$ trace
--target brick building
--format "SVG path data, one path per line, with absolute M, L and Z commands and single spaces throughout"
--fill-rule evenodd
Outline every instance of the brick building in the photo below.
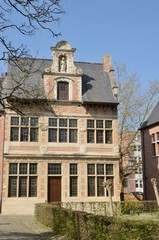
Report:
M 151 181 L 151 178 L 156 178 L 159 184 L 159 101 L 158 101 L 145 121 L 142 125 L 140 130 L 141 130 L 142 151 L 143 167 L 143 173 L 144 193 L 144 199 L 147 200 L 156 200 L 153 188 Z
M 74 62 L 74 54 L 75 50 L 67 41 L 61 41 L 56 46 L 51 48 L 52 52 L 53 60 L 39 59 L 20 59 L 20 68 L 13 63 L 9 64 L 7 78 L 4 83 L 6 91 L 13 89 L 19 78 L 21 84 L 19 88 L 14 90 L 12 96 L 12 109 L 18 106 L 19 116 L 15 111 L 6 110 L 5 121 L 4 155 L 3 182 L 2 213 L 7 214 L 22 214 L 25 207 L 25 213 L 32 214 L 34 210 L 35 203 L 42 202 L 55 202 L 59 201 L 64 202 L 99 202 L 108 200 L 108 192 L 104 189 L 103 184 L 107 179 L 111 179 L 113 183 L 112 193 L 113 197 L 113 201 L 118 201 L 120 196 L 119 179 L 118 133 L 117 105 L 116 94 L 116 87 L 112 68 L 110 55 L 104 55 L 102 64 L 78 62 Z M 18 94 L 18 101 L 16 97 Z
M 131 131 L 133 132 L 127 132 L 123 135 L 123 139 L 122 144 L 123 142 L 123 147 L 127 148 L 128 144 L 130 144 L 129 150 L 129 154 L 125 155 L 123 163 L 123 167 L 124 167 L 126 173 L 130 171 L 132 171 L 132 175 L 131 173 L 125 180 L 124 185 L 124 193 L 135 193 L 133 194 L 141 193 L 139 194 L 143 193 L 143 182 L 142 167 L 142 163 L 141 144 L 141 135 L 139 131 L 138 133 Z M 137 135 L 134 137 L 135 133 Z M 134 169 L 134 171 L 131 170 Z M 131 145 L 130 143 L 131 141 Z

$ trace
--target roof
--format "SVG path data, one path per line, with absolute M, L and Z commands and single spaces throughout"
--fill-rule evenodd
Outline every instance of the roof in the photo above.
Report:
M 154 124 L 155 124 L 159 123 L 159 100 L 155 105 L 154 107 L 146 119 L 143 123 L 140 128 L 141 130 L 150 126 Z
M 13 63 L 13 64 L 9 63 L 8 70 L 8 79 L 5 84 L 4 89 L 4 94 L 9 95 L 11 92 L 13 97 L 24 98 L 43 98 L 45 95 L 44 82 L 43 75 L 44 69 L 52 64 L 52 60 L 48 59 L 33 59 L 26 58 L 20 59 L 19 66 Z M 101 104 L 110 103 L 117 104 L 117 100 L 113 95 L 110 81 L 109 77 L 109 73 L 103 71 L 103 65 L 98 63 L 75 62 L 76 67 L 82 68 L 83 72 L 82 79 L 82 101 L 85 103 L 97 103 Z M 21 66 L 25 66 L 25 71 L 21 70 Z M 20 88 L 15 88 L 20 82 Z M 25 91 L 22 90 L 25 89 Z

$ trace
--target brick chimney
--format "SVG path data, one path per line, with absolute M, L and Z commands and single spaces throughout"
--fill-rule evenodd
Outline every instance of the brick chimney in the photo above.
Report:
M 105 72 L 109 72 L 111 69 L 111 55 L 110 54 L 107 54 L 103 55 L 102 61 L 103 65 L 103 69 Z

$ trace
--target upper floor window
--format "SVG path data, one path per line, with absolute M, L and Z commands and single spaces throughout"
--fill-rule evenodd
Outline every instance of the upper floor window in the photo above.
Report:
M 49 118 L 49 124 L 48 137 L 48 141 L 51 142 L 63 142 L 76 143 L 77 141 L 77 119 L 73 119 L 59 118 L 60 119 L 54 118 Z
M 37 142 L 38 140 L 38 118 L 36 117 L 11 117 L 11 122 L 10 137 L 10 141 L 24 141 Z
M 87 143 L 101 143 L 112 144 L 113 141 L 112 136 L 112 121 L 110 120 L 94 120 L 91 119 L 87 120 Z
M 57 100 L 69 100 L 69 83 L 67 82 L 61 81 L 57 83 Z

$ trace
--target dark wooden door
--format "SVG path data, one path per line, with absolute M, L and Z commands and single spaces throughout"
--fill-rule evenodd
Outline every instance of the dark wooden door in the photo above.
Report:
M 61 177 L 55 176 L 53 177 L 49 177 L 48 180 L 48 202 L 60 202 L 61 200 Z

